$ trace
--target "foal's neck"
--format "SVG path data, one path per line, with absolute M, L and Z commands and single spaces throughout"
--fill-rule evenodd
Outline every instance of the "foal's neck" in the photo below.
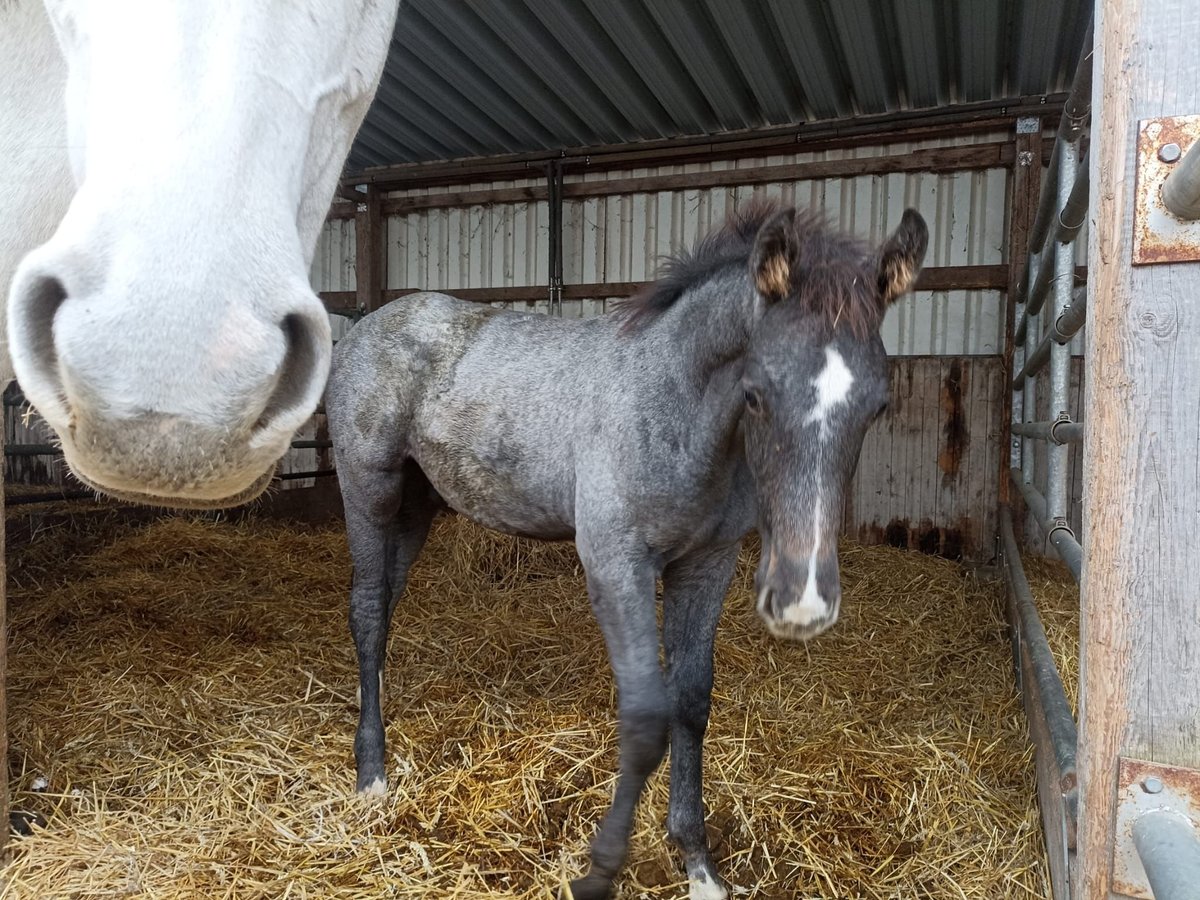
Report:
M 718 457 L 737 453 L 741 443 L 736 437 L 744 405 L 740 382 L 750 341 L 756 298 L 748 273 L 744 269 L 729 270 L 684 293 L 642 333 L 643 343 L 639 350 L 647 364 L 658 371 L 658 384 L 664 400 L 688 420 L 688 431 L 701 443 L 708 443 Z M 717 450 L 726 446 L 728 453 Z

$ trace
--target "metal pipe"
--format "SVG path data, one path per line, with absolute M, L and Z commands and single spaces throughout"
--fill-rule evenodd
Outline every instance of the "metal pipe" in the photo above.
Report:
M 1042 341 L 1035 350 L 1033 357 L 1022 366 L 1013 382 L 1014 390 L 1018 387 L 1023 379 L 1037 372 L 1049 357 L 1050 343 L 1067 344 L 1084 325 L 1086 320 L 1086 288 L 1081 286 L 1072 292 L 1071 301 L 1061 312 Z
M 1171 213 L 1186 221 L 1200 220 L 1200 140 L 1194 144 L 1175 165 L 1163 184 L 1162 195 L 1164 204 Z
M 1054 191 L 1049 187 L 1057 183 L 1058 172 L 1062 141 L 1056 140 L 1041 192 L 1037 211 L 1031 231 L 1029 241 L 1029 251 L 1031 255 L 1041 252 L 1045 244 L 1052 216 Z M 1062 127 L 1062 120 L 1060 120 L 1060 132 Z
M 1026 442 L 1019 439 L 1019 435 L 1016 430 L 1017 426 L 1025 421 L 1024 400 L 1023 390 L 1014 388 L 1011 403 L 1011 408 L 1010 467 L 1021 467 Z M 1013 347 L 1012 364 L 1014 370 L 1023 367 L 1024 359 L 1024 345 L 1014 341 Z
M 1018 435 L 1047 441 L 1058 444 L 1065 443 L 1076 443 L 1083 440 L 1083 422 L 1074 422 L 1068 419 L 1057 419 L 1052 421 L 1045 421 L 1029 422 L 1013 425 L 1012 432 Z
M 1059 788 L 1063 793 L 1066 809 L 1072 820 L 1076 817 L 1077 799 L 1076 757 L 1078 742 L 1077 727 L 1027 579 L 1015 538 L 1010 507 L 1002 505 L 1000 513 L 1000 530 L 1008 581 L 1013 593 L 1021 641 L 1027 651 L 1031 668 L 1041 700 L 1047 730 L 1060 778 Z
M 58 446 L 51 444 L 13 444 L 4 446 L 4 455 L 16 457 L 46 455 L 61 456 L 61 451 Z
M 1032 484 L 1025 481 L 1022 473 L 1016 469 L 1010 471 L 1010 476 L 1019 489 L 1026 504 L 1048 541 L 1054 548 L 1077 582 L 1081 580 L 1082 549 L 1069 525 L 1065 519 L 1049 520 L 1046 515 L 1046 500 Z
M 1023 345 L 1027 330 L 1028 318 L 1023 309 L 1014 332 L 1014 343 L 1017 345 Z
M 1165 809 L 1156 809 L 1141 814 L 1134 820 L 1132 828 L 1133 841 L 1155 900 L 1194 900 L 1200 881 L 1200 836 L 1188 818 L 1181 813 Z
M 1083 43 L 1084 51 L 1077 68 L 1069 95 L 1063 109 L 1056 135 L 1056 145 L 1047 174 L 1047 186 L 1059 184 L 1061 148 L 1064 143 L 1072 143 L 1078 140 L 1088 119 L 1090 112 L 1093 60 L 1093 31 L 1090 23 Z M 1030 253 L 1040 252 L 1045 244 L 1056 205 L 1053 201 L 1055 192 L 1043 188 L 1029 243 Z M 1066 179 L 1070 182 L 1075 178 L 1074 170 Z
M 1040 313 L 1045 300 L 1048 295 L 1052 277 L 1056 277 L 1056 268 L 1053 263 L 1055 257 L 1053 249 L 1041 253 L 1035 279 L 1026 302 L 1026 320 L 1034 318 Z M 1057 244 L 1053 241 L 1052 246 Z
M 1094 47 L 1094 19 L 1090 16 L 1086 33 L 1081 45 L 1083 49 L 1069 93 L 1060 119 L 1057 138 L 1068 141 L 1076 141 L 1081 135 L 1090 116 L 1091 108 Z
M 1055 230 L 1057 239 L 1064 244 L 1072 242 L 1078 234 L 1087 217 L 1089 202 L 1090 184 L 1088 156 L 1084 155 L 1083 161 L 1079 163 L 1072 187 L 1066 202 L 1058 217 Z
M 324 469 L 305 472 L 282 473 L 275 476 L 275 480 L 284 481 L 301 479 L 333 476 L 337 474 L 336 469 Z
M 1054 340 L 1061 344 L 1066 344 L 1082 329 L 1086 321 L 1087 299 L 1086 287 L 1078 287 L 1072 293 L 1069 305 L 1061 311 L 1051 330 Z
M 1084 423 L 1066 420 L 1054 421 L 1052 428 L 1052 439 L 1059 443 L 1078 443 L 1084 440 Z
M 97 494 L 92 491 L 75 490 L 71 491 L 63 491 L 54 493 L 42 493 L 30 495 L 18 495 L 5 498 L 5 506 L 29 505 L 44 503 L 90 499 L 97 499 Z
M 1023 481 L 1030 484 L 1034 479 L 1035 471 L 1035 452 L 1033 440 L 1026 438 L 1023 443 L 1023 448 L 1021 466 Z M 1025 417 L 1030 420 L 1037 416 L 1036 393 L 1036 379 L 1026 378 L 1023 383 L 1023 396 L 1022 407 Z M 1023 357 L 1027 366 L 1035 352 L 1035 337 L 1033 328 L 1027 328 L 1024 337 L 1024 352 Z M 1029 321 L 1029 308 L 1027 303 L 1025 310 L 1025 321 Z M 1034 258 L 1030 257 L 1032 267 Z
M 1065 444 L 1053 444 L 1048 449 L 1046 489 L 1048 519 L 1065 520 L 1069 512 L 1070 492 L 1070 447 Z M 1053 328 L 1046 330 L 1050 343 L 1049 413 L 1051 417 L 1063 417 L 1069 415 L 1070 349 L 1066 343 L 1053 342 Z M 1054 244 L 1055 291 L 1053 301 L 1053 315 L 1055 322 L 1071 306 L 1074 268 L 1073 245 L 1057 241 Z M 1076 179 L 1079 157 L 1079 146 L 1076 140 L 1062 143 L 1061 162 L 1057 189 L 1059 209 L 1067 206 Z
M 1014 390 L 1019 388 L 1026 379 L 1031 379 L 1043 367 L 1050 356 L 1050 349 L 1052 341 L 1052 336 L 1049 332 L 1038 345 L 1013 380 L 1012 386 Z
M 555 201 L 558 207 L 556 217 L 559 234 L 556 242 L 557 250 L 554 260 L 554 276 L 560 317 L 562 313 L 563 285 L 564 280 L 563 273 L 563 237 L 564 207 L 564 165 L 561 159 L 554 168 L 555 176 Z
M 1012 426 L 1012 433 L 1022 436 L 1043 440 L 1052 440 L 1051 431 L 1052 422 L 1042 421 L 1037 421 L 1033 422 L 1023 422 Z
M 1073 242 L 1086 219 L 1089 187 L 1086 164 L 1081 164 L 1070 195 L 1055 227 L 1054 242 L 1068 244 Z M 1049 267 L 1038 266 L 1034 285 L 1026 291 L 1027 279 L 1022 282 L 1023 295 L 1019 296 L 1019 302 L 1026 303 L 1025 311 L 1020 317 L 1014 333 L 1014 340 L 1019 343 L 1024 340 L 1029 319 L 1039 313 L 1052 281 L 1059 288 L 1058 275 L 1052 280 Z M 1086 289 L 1081 286 L 1074 289 L 1077 295 L 1086 296 Z M 1067 278 L 1074 282 L 1073 267 Z M 1031 258 L 1029 268 L 1036 266 L 1036 262 Z M 1082 203 L 1081 211 L 1072 205 Z M 1027 270 L 1026 279 L 1030 276 Z
M 1048 535 L 1048 540 L 1058 554 L 1061 560 L 1067 567 L 1076 583 L 1080 583 L 1081 579 L 1082 555 L 1082 547 L 1076 539 L 1072 531 L 1066 523 L 1051 525 Z
M 548 270 L 550 315 L 561 315 L 562 289 L 562 210 L 563 165 L 561 160 L 553 160 L 547 164 L 549 247 Z

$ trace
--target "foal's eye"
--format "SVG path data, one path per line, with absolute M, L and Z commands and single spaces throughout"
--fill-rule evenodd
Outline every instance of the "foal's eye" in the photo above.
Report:
M 744 395 L 747 408 L 754 413 L 759 413 L 762 409 L 762 399 L 759 390 L 752 389 L 746 389 Z

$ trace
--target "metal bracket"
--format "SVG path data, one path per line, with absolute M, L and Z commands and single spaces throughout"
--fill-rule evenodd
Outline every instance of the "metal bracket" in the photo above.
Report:
M 1017 118 L 1015 130 L 1017 134 L 1029 134 L 1041 131 L 1042 124 L 1040 118 L 1035 116 L 1030 116 Z
M 1136 265 L 1200 261 L 1200 221 L 1184 221 L 1169 211 L 1163 201 L 1162 186 L 1173 167 L 1200 138 L 1200 115 L 1142 119 L 1138 126 L 1132 263 Z
M 1134 822 L 1145 813 L 1166 810 L 1187 818 L 1193 826 L 1200 828 L 1200 771 L 1121 757 L 1119 761 L 1117 814 L 1112 877 L 1112 889 L 1115 894 L 1140 900 L 1153 900 L 1154 896 L 1134 842 L 1133 832 Z
M 1067 442 L 1058 439 L 1057 432 L 1058 426 L 1067 424 L 1071 424 L 1072 420 L 1068 412 L 1064 411 L 1060 411 L 1050 425 L 1050 437 L 1052 442 L 1056 445 L 1061 445 Z
M 1075 536 L 1072 528 L 1068 520 L 1063 517 L 1055 517 L 1046 521 L 1046 529 L 1045 540 L 1043 548 L 1043 555 L 1054 557 L 1049 551 L 1053 545 L 1053 535 L 1059 531 L 1065 532 L 1070 538 L 1074 540 Z

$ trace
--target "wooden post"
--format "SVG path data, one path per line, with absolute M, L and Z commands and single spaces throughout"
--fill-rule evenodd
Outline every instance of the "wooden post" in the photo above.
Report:
M 356 302 L 360 314 L 368 314 L 382 305 L 385 279 L 384 264 L 386 257 L 384 250 L 386 224 L 382 215 L 381 192 L 372 185 L 368 185 L 365 195 L 360 193 L 361 200 L 357 204 L 355 216 L 356 260 Z
M 1010 223 L 1008 245 L 1008 277 L 1005 307 L 1005 327 L 1003 353 L 1004 385 L 1010 384 L 1015 374 L 1013 370 L 1015 311 L 1019 285 L 1028 263 L 1028 239 L 1039 202 L 1042 170 L 1042 121 L 1039 117 L 1018 119 L 1014 145 L 1015 150 L 1010 183 Z M 1000 455 L 999 503 L 1010 503 L 1010 468 L 1019 464 L 1011 453 L 1012 391 L 1006 387 L 1003 395 L 1001 416 L 1002 445 L 1011 450 Z
M 1196 462 L 1200 433 L 1200 262 L 1133 267 L 1131 260 L 1138 119 L 1200 113 L 1199 5 L 1193 0 L 1105 0 L 1096 4 L 1096 51 L 1090 164 L 1093 204 L 1090 221 L 1083 508 L 1084 544 L 1081 632 L 1079 899 L 1110 898 L 1119 756 L 1200 768 L 1200 539 L 1200 470 Z
M 7 464 L 3 453 L 6 428 L 0 407 L 0 852 L 6 846 L 9 830 L 9 781 L 8 758 L 7 697 L 6 685 L 7 673 L 7 570 L 6 566 L 4 482 Z

